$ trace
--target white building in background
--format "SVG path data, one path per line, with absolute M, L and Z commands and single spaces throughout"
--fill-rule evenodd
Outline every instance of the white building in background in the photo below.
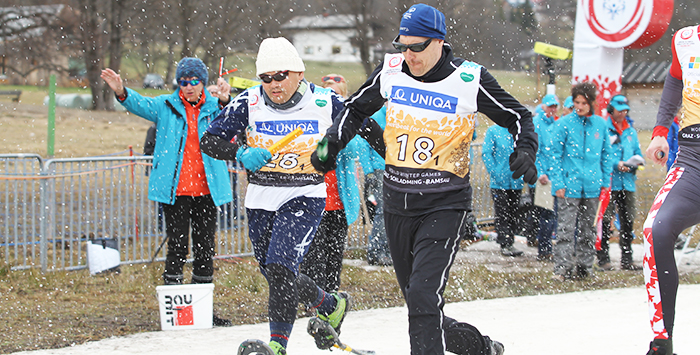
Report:
M 351 44 L 351 39 L 356 35 L 354 15 L 329 15 L 325 14 L 313 16 L 296 16 L 280 27 L 289 34 L 288 39 L 293 43 L 303 60 L 334 62 L 361 62 L 359 49 Z M 372 37 L 371 31 L 368 36 Z

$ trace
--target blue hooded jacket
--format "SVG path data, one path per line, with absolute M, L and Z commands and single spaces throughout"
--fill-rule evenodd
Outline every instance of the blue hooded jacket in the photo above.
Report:
M 507 128 L 496 125 L 492 125 L 486 130 L 484 141 L 482 148 L 482 159 L 486 168 L 490 175 L 490 187 L 494 189 L 521 190 L 524 185 L 522 177 L 513 180 L 512 176 L 513 172 L 510 170 L 509 159 L 514 150 L 514 143 L 512 135 L 509 133 Z
M 607 122 L 601 117 L 596 115 L 586 116 L 580 116 L 574 112 L 561 118 L 557 121 L 552 138 L 553 167 L 550 179 L 553 183 L 552 190 L 553 195 L 560 189 L 566 189 L 566 197 L 573 198 L 598 198 L 602 187 L 609 187 L 612 170 L 612 154 L 607 126 Z
M 339 194 L 345 210 L 345 213 L 348 224 L 354 223 L 359 216 L 360 206 L 362 202 L 359 193 L 359 188 L 355 172 L 355 166 L 354 162 L 358 161 L 365 175 L 373 172 L 377 170 L 383 170 L 385 166 L 385 161 L 377 152 L 372 149 L 366 141 L 357 135 L 348 144 L 339 154 L 337 158 L 336 176 L 338 181 L 338 186 Z M 371 116 L 383 129 L 386 124 L 386 108 L 384 105 L 381 109 Z
M 613 157 L 613 170 L 611 191 L 617 191 L 624 190 L 633 192 L 636 191 L 636 174 L 629 172 L 622 172 L 618 170 L 618 162 L 622 161 L 626 161 L 635 155 L 643 156 L 641 150 L 636 130 L 630 126 L 619 135 L 611 120 L 607 120 L 609 130 Z
M 174 204 L 187 135 L 186 111 L 179 94 L 179 87 L 174 93 L 152 97 L 145 97 L 126 87 L 127 97 L 121 104 L 130 112 L 155 123 L 157 127 L 155 149 L 153 155 L 153 167 L 149 180 L 149 199 L 166 204 Z M 232 201 L 232 190 L 228 170 L 225 161 L 212 158 L 202 153 L 202 158 L 208 186 L 215 205 L 219 206 Z M 218 99 L 212 96 L 207 90 L 202 90 L 206 98 L 205 103 L 201 106 L 198 121 L 198 141 L 202 136 L 210 123 L 221 111 Z
M 538 150 L 536 154 L 536 167 L 539 176 L 546 175 L 551 179 L 551 171 L 553 167 L 552 152 L 552 135 L 554 134 L 555 122 L 554 117 L 547 117 L 545 113 L 542 112 L 533 118 L 533 122 L 539 141 Z

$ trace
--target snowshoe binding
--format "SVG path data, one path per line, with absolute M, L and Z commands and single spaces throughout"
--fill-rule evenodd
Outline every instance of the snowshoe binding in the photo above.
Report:
M 282 346 L 277 343 L 273 341 L 270 345 L 260 340 L 252 339 L 248 339 L 240 344 L 237 355 L 287 355 L 286 350 Z M 273 347 L 275 348 L 273 351 Z
M 313 335 L 316 344 L 319 349 L 326 350 L 335 347 L 342 350 L 347 351 L 353 354 L 364 355 L 375 355 L 375 352 L 370 350 L 362 350 L 354 349 L 340 341 L 338 334 L 332 326 L 327 322 L 317 317 L 312 317 L 309 321 L 307 331 L 312 337 Z

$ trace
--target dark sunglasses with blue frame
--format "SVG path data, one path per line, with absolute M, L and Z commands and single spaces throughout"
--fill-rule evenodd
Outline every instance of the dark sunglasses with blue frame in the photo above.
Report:
M 432 38 L 420 43 L 410 44 L 403 44 L 399 42 L 399 34 L 392 42 L 393 47 L 401 52 L 406 52 L 409 48 L 413 52 L 417 53 L 423 51 L 431 44 Z

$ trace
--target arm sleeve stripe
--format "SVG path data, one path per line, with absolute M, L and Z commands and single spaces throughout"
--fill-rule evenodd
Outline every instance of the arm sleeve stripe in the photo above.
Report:
M 519 137 L 522 130 L 522 127 L 520 122 L 521 118 L 520 114 L 513 110 L 504 106 L 497 100 L 480 84 L 479 89 L 493 102 L 497 105 L 503 110 L 509 112 L 517 117 L 516 123 L 517 125 L 517 132 L 514 138 L 514 148 L 516 148 Z

